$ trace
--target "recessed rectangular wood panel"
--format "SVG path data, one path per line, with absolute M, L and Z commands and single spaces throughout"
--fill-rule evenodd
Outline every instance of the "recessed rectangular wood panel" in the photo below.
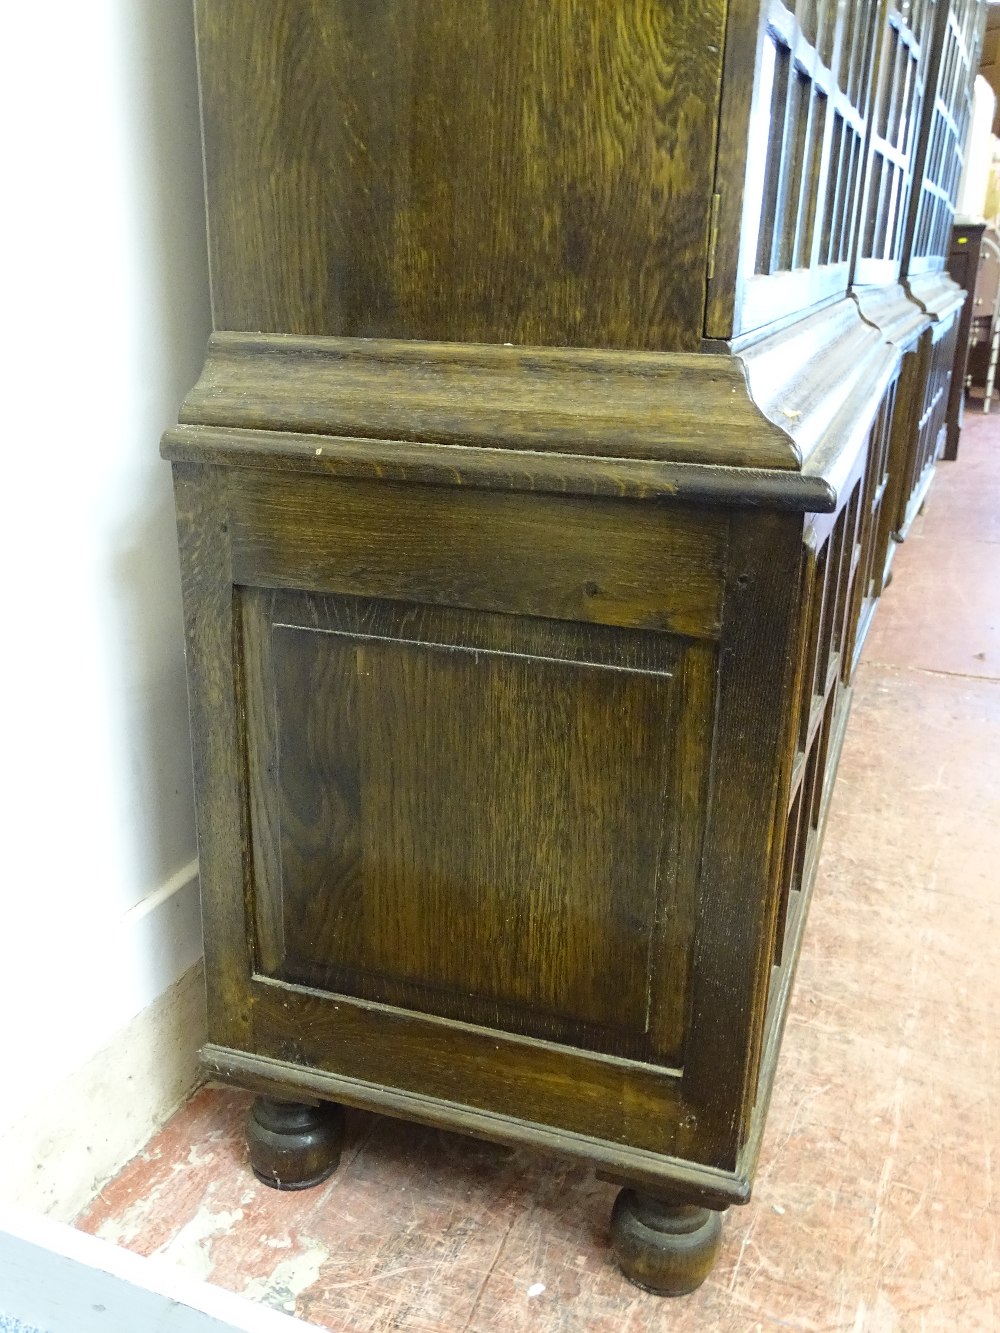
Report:
M 571 664 L 278 626 L 274 632 L 286 970 L 330 969 L 334 972 L 413 983 L 433 1008 L 435 991 L 457 992 L 640 1033 L 648 1028 L 648 971 L 670 731 L 670 678 L 576 663 Z
M 366 601 L 241 591 L 259 969 L 284 980 L 618 1054 L 670 1063 L 681 1059 L 699 849 L 683 834 L 682 807 L 703 798 L 705 734 L 710 725 L 711 657 L 667 636 Z M 705 699 L 700 717 L 680 719 L 682 697 Z

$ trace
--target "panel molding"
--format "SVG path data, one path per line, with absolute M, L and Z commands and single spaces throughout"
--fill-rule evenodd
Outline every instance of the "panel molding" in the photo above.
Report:
M 658 1063 L 679 1057 L 686 1007 L 698 853 L 681 837 L 681 806 L 696 807 L 705 764 L 691 718 L 681 706 L 697 679 L 710 692 L 715 656 L 671 636 L 393 603 L 239 588 L 240 607 L 258 971 L 287 981 L 490 1025 Z M 542 953 L 532 925 L 539 896 L 564 921 Z M 478 937 L 479 918 L 458 905 L 479 895 L 496 904 L 489 942 Z M 482 977 L 437 975 L 447 955 L 452 972 L 463 958 L 488 959 Z M 439 958 L 431 937 L 421 942 L 424 916 L 448 935 L 452 947 Z M 616 926 L 613 962 L 592 932 L 595 920 Z M 395 944 L 397 924 L 427 894 L 426 911 Z M 529 817 L 516 796 L 519 772 L 533 773 Z M 588 724 L 580 707 L 618 718 L 618 727 Z M 480 751 L 476 718 L 485 705 L 491 745 Z M 402 670 L 420 690 L 401 696 L 390 678 Z M 443 747 L 452 757 L 444 771 L 436 751 Z M 500 788 L 490 796 L 493 765 Z M 538 994 L 522 993 L 532 977 Z

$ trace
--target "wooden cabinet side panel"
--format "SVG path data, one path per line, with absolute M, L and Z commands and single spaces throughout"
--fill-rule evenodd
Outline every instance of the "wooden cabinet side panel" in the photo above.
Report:
M 774 870 L 789 763 L 787 715 L 793 706 L 803 547 L 801 519 L 770 514 L 732 515 L 711 777 L 695 941 L 692 1013 L 684 1066 L 691 1101 L 703 1109 L 703 1139 L 712 1164 L 727 1168 L 734 1166 L 747 1131 L 764 1019 L 778 896 Z
M 618 503 L 604 500 L 332 480 L 316 476 L 242 472 L 234 480 L 233 567 L 235 582 L 250 585 L 365 596 L 660 631 L 715 641 L 719 630 L 726 523 L 717 510 Z
M 275 977 L 600 1049 L 677 1064 L 685 1021 L 696 865 L 679 822 L 705 763 L 705 716 L 679 716 L 688 689 L 688 646 L 669 636 L 350 598 L 321 597 L 238 589 L 242 617 L 259 967 Z
M 591 557 L 606 561 L 627 527 L 630 537 L 616 554 L 619 581 L 588 626 L 560 605 L 559 577 L 550 603 L 541 603 L 530 579 L 518 600 L 503 568 L 505 554 L 518 555 L 494 537 L 494 562 L 471 573 L 487 618 L 555 612 L 560 634 L 627 635 L 658 641 L 672 617 L 646 609 L 647 587 L 675 599 L 679 585 L 697 590 L 698 614 L 688 623 L 699 632 L 666 667 L 679 694 L 670 704 L 676 817 L 660 855 L 683 890 L 657 910 L 658 947 L 650 952 L 646 981 L 654 993 L 674 997 L 647 1019 L 652 1042 L 662 1052 L 671 1044 L 684 1058 L 659 1064 L 622 1047 L 622 1055 L 497 1027 L 492 1036 L 504 1051 L 495 1076 L 523 1089 L 521 1117 L 657 1151 L 677 1153 L 724 1171 L 735 1167 L 763 1010 L 774 909 L 770 883 L 789 684 L 790 640 L 801 553 L 801 520 L 788 516 L 599 503 L 589 509 L 592 526 L 567 563 L 585 586 Z M 359 554 L 375 552 L 375 531 L 392 554 L 398 488 L 373 485 L 381 501 L 365 535 L 354 500 L 367 488 L 331 481 L 233 473 L 198 492 L 198 481 L 223 470 L 193 468 L 187 492 L 178 468 L 182 539 L 198 658 L 192 673 L 192 707 L 199 741 L 207 912 L 215 996 L 212 1037 L 218 1045 L 325 1068 L 339 1076 L 379 1080 L 383 1075 L 365 1063 L 365 1040 L 346 1033 L 352 1068 L 340 1065 L 338 1026 L 364 1013 L 422 1051 L 408 1088 L 432 1097 L 456 1098 L 455 1070 L 444 1077 L 444 1056 L 475 1030 L 489 1044 L 491 1027 L 369 1000 L 328 993 L 279 977 L 253 979 L 253 889 L 262 864 L 279 856 L 281 811 L 251 789 L 243 728 L 261 729 L 265 754 L 280 756 L 280 739 L 251 697 L 269 674 L 238 659 L 245 579 L 259 628 L 295 618 L 275 611 L 281 598 L 370 598 L 375 590 L 397 597 L 398 550 L 376 576 Z M 550 497 L 522 497 L 516 502 L 541 520 L 533 539 L 550 557 L 566 539 L 549 512 Z M 456 591 L 431 561 L 455 533 L 444 530 L 410 566 L 417 587 Z M 292 555 L 271 522 L 292 497 L 297 528 L 311 533 L 309 550 Z M 463 530 L 462 506 L 511 498 L 452 493 L 450 517 Z M 603 1070 L 586 1104 L 575 1105 L 566 1088 Z M 466 620 L 476 609 L 429 604 L 419 614 Z M 251 846 L 249 829 L 269 820 L 279 833 Z M 566 1069 L 558 1091 L 543 1070 Z M 272 585 L 275 551 L 283 551 L 277 588 Z M 601 1021 L 603 1000 L 582 1021 Z M 486 1107 L 493 1094 L 483 1084 L 477 1104 Z M 475 1041 L 464 1069 L 478 1069 Z M 345 530 L 363 546 L 342 546 Z M 257 938 L 258 968 L 268 964 Z M 262 487 L 278 507 L 263 507 Z M 397 599 L 393 615 L 410 615 Z M 624 993 L 640 994 L 625 977 Z M 303 522 L 303 504 L 317 522 Z M 618 509 L 632 521 L 618 527 Z M 723 620 L 721 652 L 714 641 Z
M 651 5 L 645 0 L 596 5 L 590 0 L 385 0 L 375 5 L 335 0 L 198 0 L 197 15 L 216 327 L 239 330 L 669 350 L 696 350 L 701 334 L 724 13 L 722 0 Z
M 243 688 L 235 670 L 238 629 L 235 623 L 225 470 L 175 463 L 173 471 L 181 567 L 205 948 L 209 1030 L 214 1041 L 245 1048 L 250 1040 L 248 981 L 251 973 L 251 952 L 246 912 L 248 845 L 241 694 Z

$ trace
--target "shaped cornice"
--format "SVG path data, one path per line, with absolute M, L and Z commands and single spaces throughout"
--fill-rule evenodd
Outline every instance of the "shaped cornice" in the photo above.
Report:
M 671 354 L 464 344 L 218 333 L 212 337 L 203 374 L 181 409 L 180 420 L 185 424 L 392 441 L 656 461 L 689 462 L 795 470 L 799 462 L 787 434 L 767 419 L 750 400 L 741 368 L 729 355 Z
M 163 453 L 173 460 L 484 488 L 606 495 L 829 511 L 837 495 L 823 468 L 867 426 L 899 354 L 844 300 L 736 354 L 717 347 L 702 353 L 655 353 L 221 333 L 213 335 L 202 375 L 180 410 L 180 424 L 164 436 Z

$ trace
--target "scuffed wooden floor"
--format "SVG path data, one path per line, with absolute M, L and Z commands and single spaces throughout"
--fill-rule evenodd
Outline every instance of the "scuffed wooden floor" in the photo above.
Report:
M 203 1277 L 338 1332 L 540 1331 L 759 1330 L 1000 1330 L 1000 1196 L 995 1175 L 1000 1073 L 1000 417 L 969 416 L 959 463 L 942 465 L 925 514 L 902 549 L 866 650 L 752 1203 L 727 1215 L 721 1261 L 702 1290 L 680 1301 L 661 1301 L 626 1284 L 609 1261 L 607 1223 L 615 1191 L 578 1166 L 360 1114 L 351 1115 L 348 1147 L 337 1175 L 314 1192 L 280 1195 L 256 1183 L 246 1167 L 241 1128 L 249 1098 L 216 1088 L 201 1091 L 94 1202 L 78 1225 L 145 1254 L 159 1253 Z

